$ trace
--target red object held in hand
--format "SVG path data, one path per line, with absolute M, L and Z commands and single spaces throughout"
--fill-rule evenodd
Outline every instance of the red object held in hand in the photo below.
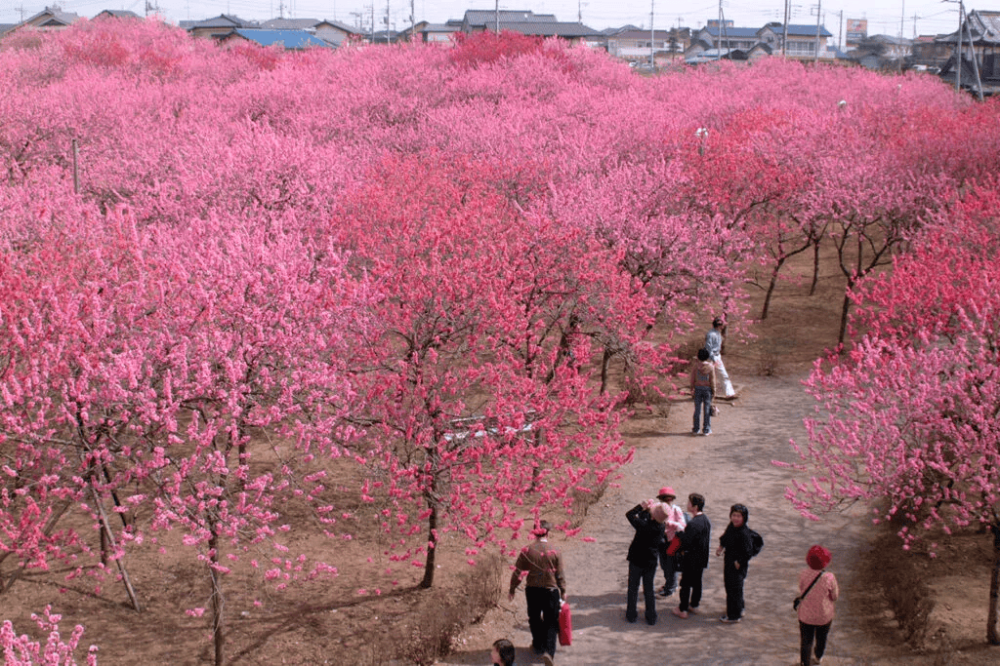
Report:
M 562 600 L 558 619 L 559 627 L 559 643 L 562 647 L 571 645 L 572 628 L 571 611 L 569 603 Z

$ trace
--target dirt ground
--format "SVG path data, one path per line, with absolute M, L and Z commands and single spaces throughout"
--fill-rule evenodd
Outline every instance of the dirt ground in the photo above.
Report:
M 928 586 L 934 602 L 916 653 L 907 644 L 876 583 L 884 570 L 903 560 L 899 546 L 879 547 L 863 506 L 815 523 L 802 519 L 782 496 L 793 472 L 771 464 L 772 460 L 793 461 L 788 439 L 805 437 L 801 419 L 813 406 L 799 383 L 823 349 L 835 344 L 842 280 L 827 262 L 818 294 L 809 297 L 807 284 L 785 281 L 778 289 L 769 319 L 755 327 L 756 338 L 727 340 L 725 359 L 740 396 L 722 406 L 710 437 L 690 437 L 691 401 L 641 406 L 625 428 L 636 457 L 584 518 L 580 539 L 554 538 L 566 557 L 574 624 L 574 644 L 557 652 L 558 664 L 655 666 L 660 664 L 784 666 L 796 663 L 798 632 L 791 602 L 806 549 L 815 542 L 829 546 L 842 591 L 825 664 L 829 666 L 976 666 L 1000 661 L 1000 648 L 988 648 L 984 641 L 988 594 L 989 539 L 967 533 L 940 540 L 937 559 L 918 554 L 909 558 L 911 575 Z M 324 543 L 341 574 L 335 579 L 291 587 L 286 593 L 263 592 L 259 579 L 233 576 L 227 584 L 228 663 L 237 666 L 281 664 L 386 664 L 389 649 L 441 617 L 439 599 L 487 594 L 471 585 L 505 586 L 506 572 L 493 581 L 468 582 L 464 557 L 441 557 L 441 568 L 433 592 L 415 591 L 420 571 L 380 575 L 383 561 L 367 562 L 374 549 L 359 539 Z M 208 582 L 167 541 L 129 556 L 130 573 L 146 608 L 140 615 L 128 608 L 117 584 L 108 579 L 100 596 L 89 578 L 66 580 L 67 570 L 26 573 L 0 600 L 0 619 L 13 619 L 17 631 L 37 634 L 27 616 L 50 603 L 63 617 L 64 636 L 77 622 L 87 626 L 82 645 L 99 644 L 101 666 L 142 664 L 199 665 L 212 663 L 208 617 L 185 616 L 184 609 L 208 605 Z M 716 621 L 725 606 L 720 562 L 715 558 L 705 575 L 704 613 L 682 621 L 669 613 L 676 599 L 658 600 L 659 624 L 625 624 L 626 550 L 633 534 L 624 512 L 667 483 L 683 497 L 693 491 L 706 495 L 715 538 L 724 530 L 729 505 L 741 501 L 750 507 L 750 523 L 766 540 L 764 552 L 752 562 L 746 584 L 747 618 L 736 626 Z M 522 592 L 509 605 L 504 594 L 499 607 L 461 633 L 444 665 L 487 665 L 491 642 L 509 636 L 518 647 L 518 666 L 540 662 L 532 655 Z M 806 276 L 809 266 L 802 262 L 793 268 Z M 697 335 L 689 341 L 690 353 L 701 343 Z M 344 498 L 357 487 L 344 481 Z

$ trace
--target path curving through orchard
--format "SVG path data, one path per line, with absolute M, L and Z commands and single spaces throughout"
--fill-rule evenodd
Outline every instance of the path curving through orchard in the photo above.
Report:
M 635 449 L 634 461 L 622 470 L 622 478 L 588 511 L 581 536 L 594 537 L 594 541 L 554 539 L 564 553 L 574 628 L 573 645 L 559 649 L 555 663 L 577 666 L 638 666 L 672 664 L 695 666 L 790 666 L 798 663 L 798 626 L 791 604 L 806 550 L 814 543 L 822 543 L 834 553 L 831 569 L 839 578 L 843 592 L 850 589 L 853 565 L 864 545 L 868 521 L 859 508 L 815 522 L 802 518 L 783 497 L 794 471 L 771 464 L 771 460 L 795 461 L 788 439 L 804 439 L 803 417 L 815 404 L 795 378 L 754 378 L 743 384 L 739 400 L 720 405 L 721 413 L 713 422 L 712 436 L 690 436 L 691 403 L 674 403 L 668 419 L 657 419 L 654 426 L 630 437 Z M 714 557 L 704 577 L 703 613 L 683 620 L 669 613 L 677 599 L 657 597 L 659 620 L 655 627 L 642 623 L 642 597 L 640 593 L 640 622 L 628 625 L 624 618 L 627 566 L 625 557 L 633 532 L 623 514 L 640 500 L 653 496 L 661 485 L 673 485 L 680 499 L 695 491 L 706 495 L 714 545 L 728 522 L 728 508 L 738 501 L 750 506 L 750 525 L 765 537 L 765 550 L 751 562 L 745 589 L 746 614 L 741 624 L 727 625 L 717 621 L 725 606 L 721 559 Z M 518 646 L 517 666 L 542 662 L 532 654 L 522 592 L 508 605 L 481 630 L 471 629 L 456 653 L 441 663 L 461 665 L 488 664 L 490 640 L 506 634 Z M 842 593 L 824 666 L 882 663 L 886 650 L 872 645 L 862 626 L 866 612 L 852 612 L 852 595 Z M 662 573 L 657 574 L 657 586 L 662 585 Z

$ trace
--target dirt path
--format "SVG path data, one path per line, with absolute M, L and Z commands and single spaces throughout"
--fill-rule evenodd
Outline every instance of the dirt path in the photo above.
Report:
M 557 652 L 557 663 L 577 665 L 791 665 L 797 663 L 798 630 L 791 604 L 804 555 L 811 543 L 824 543 L 833 553 L 832 571 L 839 577 L 842 589 L 851 587 L 851 564 L 857 558 L 866 522 L 860 511 L 834 516 L 817 523 L 802 519 L 783 497 L 793 472 L 770 464 L 772 460 L 793 461 L 788 438 L 805 439 L 801 418 L 813 405 L 797 380 L 756 378 L 744 383 L 739 400 L 722 406 L 710 437 L 690 436 L 691 403 L 676 403 L 668 420 L 656 419 L 646 431 L 633 436 L 636 460 L 624 470 L 619 486 L 611 489 L 589 511 L 582 534 L 596 538 L 594 542 L 556 540 L 566 557 L 569 597 L 573 606 L 574 644 Z M 640 623 L 628 624 L 624 619 L 627 565 L 625 557 L 633 532 L 623 514 L 640 500 L 653 496 L 661 485 L 673 485 L 681 498 L 694 491 L 707 496 L 706 513 L 713 524 L 713 544 L 726 526 L 729 506 L 739 501 L 750 506 L 750 525 L 763 535 L 766 549 L 751 562 L 745 589 L 747 612 L 742 624 L 726 625 L 717 621 L 725 606 L 721 560 L 714 557 L 704 579 L 703 613 L 683 621 L 669 613 L 677 598 L 658 599 L 659 623 L 651 627 L 642 622 L 642 598 L 640 593 Z M 522 593 L 481 627 L 470 629 L 463 647 L 443 664 L 488 664 L 488 645 L 493 639 L 507 634 L 518 647 L 517 665 L 541 663 L 532 653 Z M 883 662 L 884 651 L 870 644 L 860 624 L 865 612 L 852 612 L 850 595 L 842 596 L 824 665 L 837 666 Z

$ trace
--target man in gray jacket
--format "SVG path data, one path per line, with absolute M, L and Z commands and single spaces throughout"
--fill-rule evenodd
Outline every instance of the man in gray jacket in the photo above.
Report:
M 709 353 L 710 358 L 713 362 L 718 370 L 723 380 L 724 397 L 733 397 L 735 392 L 724 364 L 721 358 L 722 336 L 722 331 L 724 324 L 721 318 L 716 317 L 712 323 L 712 329 L 707 332 L 704 347 Z

